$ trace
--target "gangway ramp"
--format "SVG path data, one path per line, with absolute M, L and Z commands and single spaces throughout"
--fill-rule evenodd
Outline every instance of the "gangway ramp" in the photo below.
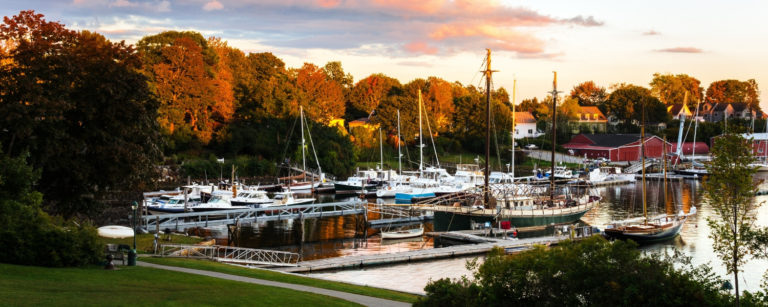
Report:
M 171 244 L 162 244 L 158 250 L 157 256 L 162 257 L 194 258 L 203 259 L 209 259 L 220 262 L 254 265 L 262 265 L 288 267 L 297 266 L 300 256 L 299 254 L 288 252 L 248 248 L 214 245 L 193 245 Z

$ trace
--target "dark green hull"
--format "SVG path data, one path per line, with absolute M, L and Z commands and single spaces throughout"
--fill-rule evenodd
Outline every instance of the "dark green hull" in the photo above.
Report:
M 472 222 L 482 224 L 489 222 L 495 226 L 496 222 L 501 221 L 510 221 L 513 227 L 524 227 L 566 223 L 570 223 L 578 221 L 588 210 L 584 210 L 560 215 L 527 216 L 513 217 L 507 216 L 499 218 L 497 221 L 495 215 L 486 215 L 457 213 L 449 212 L 435 211 L 433 223 L 435 231 L 471 230 Z

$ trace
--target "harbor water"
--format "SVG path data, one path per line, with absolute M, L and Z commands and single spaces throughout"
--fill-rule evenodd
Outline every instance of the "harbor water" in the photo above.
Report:
M 395 252 L 434 247 L 433 240 L 427 237 L 396 241 L 382 240 L 378 229 L 364 228 L 361 217 L 343 216 L 305 222 L 302 228 L 294 221 L 280 221 L 261 223 L 242 229 L 239 246 L 267 248 L 297 252 L 306 260 L 332 257 Z M 672 241 L 640 247 L 645 252 L 670 252 L 677 250 L 692 258 L 693 265 L 707 264 L 720 276 L 731 278 L 713 250 L 706 218 L 715 218 L 713 210 L 702 199 L 702 183 L 696 179 L 670 182 L 665 200 L 663 184 L 658 181 L 647 181 L 647 208 L 649 216 L 663 213 L 688 212 L 693 205 L 697 208 L 697 214 L 689 218 L 679 236 Z M 469 257 L 437 260 L 351 270 L 330 271 L 311 273 L 316 277 L 418 293 L 423 293 L 424 286 L 431 280 L 446 278 L 472 277 L 465 264 L 468 260 L 477 259 L 482 262 L 482 257 Z M 596 188 L 604 198 L 600 206 L 593 209 L 582 218 L 583 223 L 600 227 L 614 220 L 643 216 L 641 184 L 637 183 Z M 753 291 L 759 289 L 763 274 L 768 266 L 768 260 L 751 260 L 743 266 L 744 271 L 740 275 L 740 288 Z M 760 208 L 757 215 L 757 225 L 768 226 L 768 205 Z M 322 202 L 344 200 L 328 196 L 320 196 Z M 755 201 L 762 202 L 768 201 L 768 196 L 758 196 Z M 431 231 L 431 223 L 425 223 L 425 232 Z M 369 218 L 379 218 L 369 213 Z

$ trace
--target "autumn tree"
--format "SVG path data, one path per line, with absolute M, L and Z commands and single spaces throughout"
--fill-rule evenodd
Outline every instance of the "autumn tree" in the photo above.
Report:
M 468 94 L 455 99 L 455 106 L 456 110 L 453 119 L 454 128 L 453 133 L 462 143 L 464 148 L 473 152 L 484 152 L 485 144 L 485 138 L 486 116 L 485 111 L 487 103 L 486 96 L 484 91 L 473 86 L 467 86 Z M 497 99 L 505 96 L 505 91 L 504 94 L 492 93 L 491 106 L 492 121 L 491 126 L 493 147 L 511 143 L 509 133 L 512 127 L 511 116 L 511 107 L 508 102 L 505 103 L 503 98 Z
M 29 154 L 29 164 L 42 172 L 36 188 L 45 195 L 45 208 L 54 213 L 69 216 L 77 214 L 90 215 L 98 213 L 103 196 L 112 191 L 140 191 L 150 189 L 148 185 L 154 177 L 154 165 L 161 158 L 160 143 L 156 121 L 157 104 L 147 86 L 147 79 L 140 73 L 141 59 L 133 48 L 123 43 L 112 43 L 100 35 L 86 31 L 76 32 L 66 29 L 61 23 L 45 21 L 43 15 L 23 10 L 19 15 L 5 19 L 0 28 L 0 40 L 11 40 L 17 44 L 0 61 L 14 63 L 0 67 L 0 126 L 8 128 L 6 132 L 0 132 L 0 143 L 6 146 L 5 154 L 12 156 Z
M 331 119 L 340 118 L 345 114 L 345 102 L 341 84 L 331 78 L 324 69 L 320 68 L 313 64 L 305 63 L 300 69 L 291 69 L 290 74 L 295 86 L 290 102 L 289 114 L 296 116 L 299 114 L 299 106 L 303 107 L 306 116 L 316 122 L 328 123 Z
M 516 111 L 521 112 L 530 112 L 536 117 L 539 115 L 538 112 L 540 108 L 541 103 L 539 102 L 537 97 L 532 97 L 534 98 L 527 99 L 523 99 L 520 104 L 516 106 Z
M 189 142 L 189 137 L 194 137 L 202 143 L 207 144 L 218 130 L 230 119 L 234 110 L 230 71 L 225 63 L 220 63 L 216 48 L 211 47 L 206 39 L 196 32 L 184 32 L 169 31 L 142 38 L 137 45 L 143 56 L 147 70 L 160 103 L 158 121 L 165 130 L 182 142 Z M 226 47 L 219 41 L 220 52 Z
M 400 82 L 396 79 L 387 76 L 383 74 L 372 74 L 356 83 L 352 89 L 350 94 L 349 101 L 350 102 L 348 112 L 352 113 L 352 119 L 371 114 L 388 95 L 395 89 L 401 87 Z
M 576 86 L 572 89 L 569 96 L 578 99 L 578 104 L 584 106 L 596 106 L 602 104 L 606 100 L 607 96 L 605 88 L 597 86 L 593 81 L 585 81 Z
M 453 94 L 452 96 L 453 89 L 452 84 L 442 79 L 435 77 L 428 77 L 426 86 L 427 87 L 423 97 L 424 106 L 430 116 L 434 118 L 434 124 L 433 129 L 440 132 L 448 130 L 454 111 Z
M 655 73 L 650 83 L 652 95 L 657 98 L 663 103 L 667 105 L 676 104 L 684 104 L 687 94 L 687 101 L 688 105 L 692 110 L 698 102 L 702 101 L 703 95 L 703 89 L 700 85 L 699 80 L 686 74 L 680 74 L 676 75 Z
M 753 79 L 751 79 L 744 81 L 730 79 L 712 82 L 707 89 L 706 94 L 706 101 L 712 103 L 747 103 L 755 110 L 760 111 L 759 91 L 757 82 Z

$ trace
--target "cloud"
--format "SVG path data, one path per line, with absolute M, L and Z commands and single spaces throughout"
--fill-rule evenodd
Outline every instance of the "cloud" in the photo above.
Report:
M 661 35 L 661 33 L 654 30 L 650 30 L 648 31 L 643 33 L 643 35 L 650 36 Z
M 217 1 L 218 0 L 214 0 L 209 2 L 208 2 L 203 6 L 203 10 L 208 11 L 218 10 L 222 10 L 224 7 L 221 2 Z
M 433 64 L 429 62 L 415 61 L 402 61 L 395 64 L 398 64 L 396 65 L 407 66 L 426 67 L 433 67 Z
M 671 48 L 660 49 L 654 50 L 658 52 L 675 53 L 703 53 L 703 50 L 699 48 L 691 47 L 675 47 Z
M 554 27 L 598 27 L 605 24 L 592 16 L 553 16 L 524 7 L 513 7 L 496 0 L 369 0 L 196 0 L 174 1 L 172 14 L 158 14 L 158 12 L 168 12 L 172 9 L 168 0 L 72 0 L 81 3 L 78 8 L 90 8 L 92 12 L 82 11 L 83 16 L 120 17 L 135 15 L 151 18 L 170 18 L 174 27 L 182 29 L 197 29 L 202 32 L 216 30 L 225 38 L 243 39 L 249 37 L 265 46 L 278 48 L 343 50 L 353 53 L 375 53 L 395 57 L 424 54 L 447 56 L 489 48 L 526 58 L 549 57 L 562 53 L 549 49 L 553 39 L 541 37 L 541 28 Z M 227 20 L 208 18 L 200 13 L 201 6 L 206 11 L 228 9 Z M 376 49 L 366 49 L 365 46 L 382 46 Z M 142 25 L 134 25 L 134 29 L 140 30 Z

